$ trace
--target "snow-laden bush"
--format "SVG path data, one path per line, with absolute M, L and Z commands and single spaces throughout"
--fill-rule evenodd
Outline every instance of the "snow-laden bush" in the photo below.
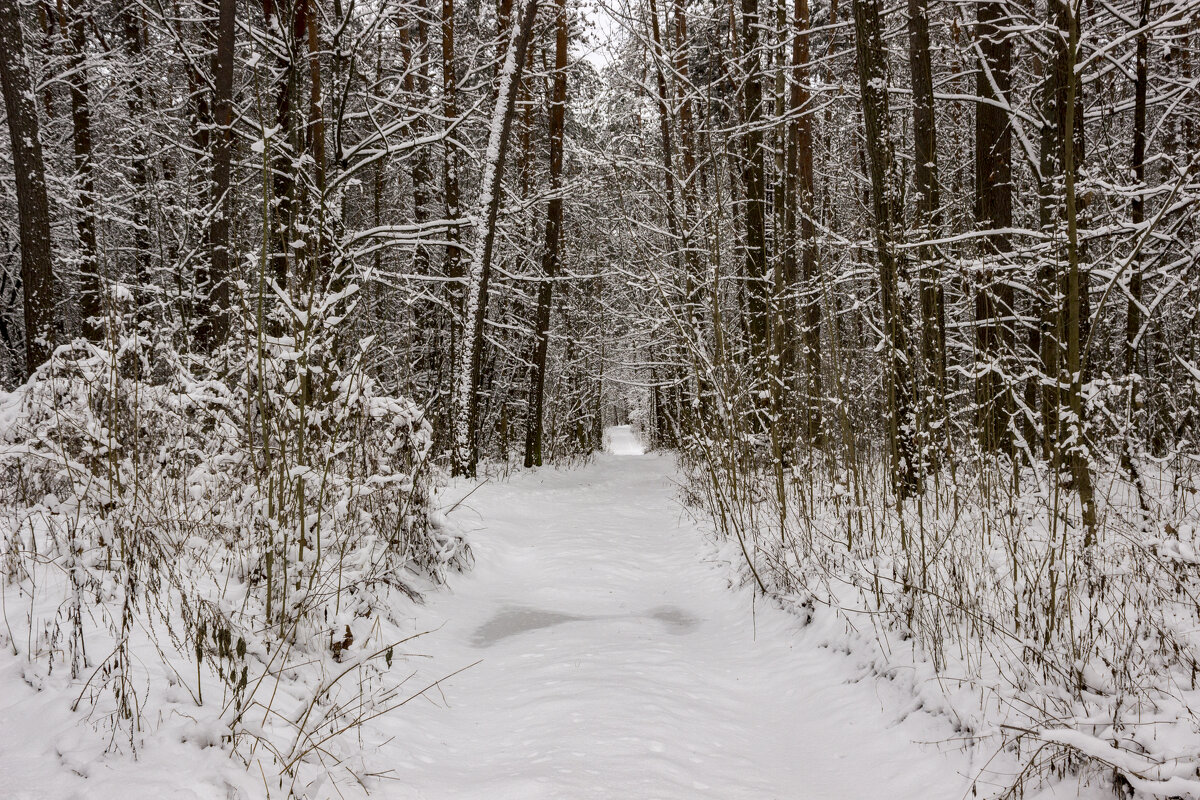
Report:
M 694 433 L 683 456 L 689 499 L 703 510 L 746 566 L 746 577 L 783 605 L 820 626 L 829 645 L 864 658 L 871 672 L 903 683 L 917 698 L 914 706 L 950 717 L 962 742 L 996 744 L 1008 753 L 976 775 L 983 796 L 1020 796 L 1023 790 L 1072 772 L 1145 797 L 1200 797 L 1200 478 L 1190 457 L 1123 468 L 1118 459 L 1097 462 L 1098 536 L 1089 544 L 1073 489 L 1043 466 L 1005 469 L 980 458 L 958 460 L 925 477 L 924 493 L 899 503 L 891 492 L 885 457 L 868 441 L 835 465 L 820 451 L 800 452 L 781 476 L 763 436 L 732 426 Z
M 59 348 L 28 382 L 0 400 L 0 519 L 8 609 L 24 604 L 23 624 L 0 633 L 31 664 L 32 681 L 68 680 L 73 695 L 121 741 L 134 749 L 153 726 L 144 718 L 150 694 L 164 686 L 186 689 L 186 702 L 202 738 L 226 745 L 294 781 L 332 751 L 334 734 L 352 729 L 360 715 L 382 711 L 395 699 L 396 688 L 386 678 L 400 633 L 387 617 L 395 595 L 416 597 L 418 581 L 434 581 L 469 554 L 431 506 L 428 458 L 433 437 L 420 409 L 407 399 L 384 395 L 362 366 L 369 341 L 344 354 L 336 346 L 336 330 L 353 289 L 316 300 L 294 339 L 255 330 L 207 359 L 189 359 L 159 350 L 137 334 L 114 335 L 106 348 L 80 341 Z

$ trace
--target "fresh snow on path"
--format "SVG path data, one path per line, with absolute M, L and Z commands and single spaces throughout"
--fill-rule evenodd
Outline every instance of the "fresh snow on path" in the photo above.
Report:
M 554 800 L 685 798 L 956 800 L 970 795 L 970 755 L 948 746 L 913 743 L 953 738 L 948 724 L 925 714 L 908 714 L 912 699 L 857 669 L 853 660 L 820 647 L 796 617 L 758 601 L 748 588 L 730 589 L 731 565 L 713 562 L 714 549 L 681 510 L 670 456 L 604 454 L 585 467 L 567 470 L 545 469 L 482 485 L 453 515 L 471 528 L 477 566 L 414 610 L 416 625 L 433 631 L 410 645 L 430 659 L 413 659 L 413 687 L 475 663 L 383 720 L 370 737 L 394 770 L 375 795 L 389 798 Z M 610 448 L 624 453 L 641 449 L 627 428 L 609 430 Z M 455 485 L 446 499 L 456 499 L 471 487 Z
M 645 453 L 645 446 L 637 437 L 629 425 L 623 426 L 614 426 L 607 429 L 604 437 L 606 450 L 610 453 L 616 455 L 641 455 Z
M 470 530 L 476 568 L 427 593 L 425 604 L 394 608 L 406 630 L 429 632 L 406 644 L 391 669 L 396 678 L 406 674 L 412 701 L 349 732 L 363 748 L 350 767 L 379 776 L 367 782 L 372 796 L 389 800 L 867 800 L 963 800 L 987 753 L 960 751 L 948 721 L 913 711 L 914 697 L 864 669 L 865 658 L 834 652 L 846 640 L 833 625 L 802 626 L 799 619 L 757 599 L 748 587 L 730 588 L 740 555 L 714 546 L 680 508 L 672 456 L 648 454 L 627 427 L 605 432 L 609 451 L 581 468 L 527 471 L 477 488 L 458 481 L 442 494 L 447 506 L 465 497 L 451 517 Z M 4 800 L 256 800 L 286 796 L 213 746 L 222 731 L 189 723 L 187 696 L 168 688 L 168 715 L 155 711 L 137 761 L 126 754 L 102 757 L 106 735 L 71 712 L 61 690 L 33 691 L 44 681 L 19 658 L 0 655 L 0 797 Z M 315 800 L 360 796 L 353 784 L 334 787 L 325 782 L 302 789 Z

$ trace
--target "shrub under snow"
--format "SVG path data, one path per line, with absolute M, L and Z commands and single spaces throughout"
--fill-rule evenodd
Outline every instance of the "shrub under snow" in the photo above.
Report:
M 297 793 L 328 778 L 335 765 L 357 769 L 338 741 L 361 721 L 407 699 L 389 673 L 404 635 L 387 614 L 398 593 L 410 597 L 470 555 L 430 504 L 430 427 L 412 401 L 383 394 L 360 364 L 367 345 L 339 363 L 310 336 L 307 345 L 263 336 L 258 346 L 230 347 L 206 363 L 226 366 L 200 376 L 175 354 L 157 354 L 151 367 L 146 340 L 131 335 L 104 349 L 81 341 L 60 348 L 24 386 L 0 398 L 0 521 L 7 627 L 0 631 L 0 643 L 26 661 L 26 681 L 59 692 L 98 721 L 111 746 L 136 749 L 164 718 L 189 718 L 180 735 L 229 748 L 270 779 Z
M 925 477 L 924 493 L 896 504 L 881 454 L 835 468 L 815 451 L 781 475 L 762 463 L 761 450 L 697 436 L 686 458 L 689 499 L 704 511 L 762 590 L 819 627 L 828 645 L 855 654 L 871 672 L 906 684 L 915 696 L 914 706 L 952 719 L 958 745 L 980 744 L 1007 752 L 975 775 L 981 796 L 1022 796 L 1024 790 L 1070 773 L 1140 797 L 1200 797 L 1200 480 L 1189 458 L 1144 468 L 1135 482 L 1111 462 L 1097 476 L 1100 528 L 1095 545 L 1087 543 L 1073 491 L 1052 475 L 1026 468 L 1009 474 L 959 463 Z

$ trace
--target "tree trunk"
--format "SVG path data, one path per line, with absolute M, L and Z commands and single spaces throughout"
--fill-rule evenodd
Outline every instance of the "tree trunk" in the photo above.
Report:
M 1136 238 L 1145 218 L 1145 161 L 1148 66 L 1148 35 L 1145 29 L 1149 23 L 1150 0 L 1141 0 L 1138 25 L 1142 32 L 1138 33 L 1136 48 L 1135 95 L 1132 154 L 1131 160 L 1135 186 L 1135 193 L 1131 200 L 1130 215 Z M 1126 321 L 1125 362 L 1126 374 L 1131 377 L 1137 373 L 1138 338 L 1143 324 L 1141 312 L 1143 275 L 1140 248 L 1132 258 Z
M 937 145 L 927 0 L 908 0 L 909 61 L 913 96 L 914 184 L 917 195 L 917 220 L 921 238 L 927 240 L 938 238 L 941 226 L 940 194 L 937 170 Z M 943 396 L 945 379 L 945 323 L 940 261 L 936 249 L 927 244 L 918 248 L 921 316 L 922 325 L 921 352 L 926 383 L 923 389 L 927 408 L 935 401 L 940 402 Z
M 689 238 L 688 232 L 694 200 L 693 180 L 696 167 L 694 117 L 689 81 L 689 47 L 686 12 L 684 0 L 673 0 L 673 9 L 675 40 L 674 45 L 674 70 L 677 77 L 676 83 L 679 88 L 679 132 L 682 172 L 680 183 L 683 204 L 682 215 L 682 225 L 685 237 Z M 695 297 L 690 299 L 697 304 L 701 302 L 700 294 L 703 290 L 703 282 L 700 273 L 689 273 L 689 277 L 695 279 L 698 284 Z M 699 259 L 688 246 L 689 270 L 699 270 Z
M 976 94 L 986 102 L 976 103 L 975 146 L 976 186 L 975 217 L 980 230 L 993 232 L 983 238 L 984 260 L 992 262 L 993 267 L 986 268 L 975 297 L 976 345 L 984 364 L 975 389 L 980 440 L 984 450 L 1012 454 L 1012 440 L 1009 425 L 1013 409 L 1012 396 L 1006 385 L 1005 365 L 1013 350 L 1013 292 L 1011 281 L 995 275 L 994 266 L 1003 267 L 1003 262 L 1011 248 L 1012 198 L 1011 128 L 1005 107 L 1010 87 L 1011 49 L 1006 30 L 1009 20 L 1003 2 L 988 0 L 977 5 L 976 39 L 981 55 Z
M 455 428 L 454 473 L 475 477 L 478 458 L 476 429 L 488 290 L 507 145 L 515 109 L 515 101 L 525 61 L 525 56 L 537 11 L 538 0 L 525 0 L 518 28 L 513 35 L 500 76 L 482 179 L 481 213 L 475 257 L 467 274 L 464 314 L 465 332 L 471 337 L 469 342 L 464 341 L 459 360 L 458 391 Z
M 145 322 L 146 293 L 152 283 L 150 231 L 152 208 L 150 197 L 152 193 L 148 168 L 147 144 L 141 130 L 136 128 L 130 144 L 133 175 L 135 220 L 133 226 L 134 270 L 133 290 L 140 328 Z M 138 124 L 145 116 L 145 92 L 139 71 L 145 68 L 143 55 L 141 20 L 133 6 L 123 8 L 120 14 L 121 29 L 132 67 L 129 83 L 129 97 L 127 105 L 130 120 Z
M 1075 193 L 1075 155 L 1074 136 L 1065 142 L 1064 175 L 1067 222 L 1068 275 L 1066 296 L 1067 370 L 1069 378 L 1069 406 L 1071 413 L 1071 429 L 1065 433 L 1070 444 L 1069 461 L 1076 490 L 1079 495 L 1082 521 L 1085 529 L 1084 546 L 1089 547 L 1095 544 L 1097 524 L 1091 473 L 1087 452 L 1085 419 L 1082 398 L 1082 380 L 1086 366 L 1081 345 L 1082 286 L 1077 229 L 1077 205 Z M 1075 73 L 1079 38 L 1078 23 L 1068 6 L 1067 89 L 1064 131 L 1074 131 L 1078 77 Z
M 416 102 L 433 97 L 433 90 L 429 75 L 429 62 L 425 52 L 428 44 L 428 25 L 424 16 L 425 9 L 423 4 L 417 9 L 417 19 L 411 30 L 415 32 L 415 39 L 408 28 L 401 31 L 407 50 L 407 66 L 405 74 L 405 91 Z M 413 216 L 416 223 L 424 223 L 431 218 L 430 200 L 432 195 L 433 174 L 426 148 L 420 148 L 412 157 L 411 177 L 413 192 Z M 414 274 L 427 275 L 429 263 L 429 255 L 427 246 L 419 244 L 414 251 Z M 428 133 L 428 123 L 422 118 L 414 123 L 413 136 L 418 138 Z
M 853 0 L 853 11 L 855 22 L 857 62 L 867 148 L 870 164 L 871 196 L 875 222 L 875 237 L 885 338 L 885 385 L 887 390 L 889 446 L 893 489 L 900 498 L 909 496 L 918 488 L 912 436 L 915 427 L 911 409 L 910 353 L 905 323 L 905 310 L 900 294 L 899 263 L 894 249 L 899 237 L 896 192 L 896 166 L 889 122 L 887 57 L 876 0 Z
M 763 110 L 760 59 L 758 50 L 759 34 L 762 23 L 759 14 L 758 0 L 741 0 L 741 99 L 743 134 L 743 163 L 741 177 L 745 195 L 743 203 L 744 237 L 744 275 L 747 285 L 747 327 L 750 338 L 750 354 L 755 363 L 753 369 L 758 390 L 763 389 L 769 373 L 767 361 L 769 353 L 768 310 L 770 289 L 768 285 L 766 232 L 765 157 L 762 127 Z
M 1060 236 L 1065 222 L 1062 183 L 1066 136 L 1064 127 L 1067 86 L 1067 20 L 1064 3 L 1048 0 L 1049 53 L 1042 84 L 1040 153 L 1039 224 L 1043 235 L 1054 241 Z M 1038 271 L 1038 327 L 1031 334 L 1031 351 L 1039 354 L 1040 376 L 1031 379 L 1031 383 L 1041 383 L 1041 392 L 1026 390 L 1027 404 L 1040 400 L 1042 429 L 1040 439 L 1043 458 L 1051 459 L 1057 439 L 1062 397 L 1059 389 L 1062 351 L 1065 332 L 1061 329 L 1064 277 L 1057 260 L 1052 252 L 1040 260 Z
M 215 130 L 211 139 L 212 163 L 211 202 L 214 208 L 208 227 L 209 268 L 199 276 L 198 287 L 204 308 L 197 332 L 200 347 L 211 349 L 223 343 L 228 334 L 230 306 L 230 284 L 233 279 L 231 264 L 231 229 L 234 210 L 232 199 L 232 152 L 233 86 L 236 24 L 236 0 L 219 0 L 215 50 L 212 62 L 214 97 Z
M 20 8 L 17 0 L 0 0 L 0 71 L 13 155 L 19 222 L 25 339 L 25 372 L 26 378 L 51 355 L 57 339 L 54 317 L 55 302 L 48 198 L 37 114 L 20 21 Z
M 310 226 L 315 231 L 309 238 L 308 247 L 312 249 L 308 252 L 309 267 L 306 288 L 311 289 L 330 281 L 336 290 L 340 288 L 341 278 L 332 274 L 332 258 L 326 237 L 333 224 L 327 204 L 326 124 L 323 100 L 320 56 L 321 48 L 316 0 L 298 0 L 306 6 L 305 32 L 307 43 L 310 82 L 308 118 L 305 141 L 306 151 L 313 161 L 313 197 L 316 202 L 316 217 Z
M 451 311 L 449 353 L 449 373 L 453 376 L 461 351 L 464 347 L 463 278 L 460 226 L 457 222 L 461 214 L 457 146 L 447 137 L 443 142 L 443 186 L 445 213 L 448 224 L 446 235 L 447 244 L 444 255 L 443 270 L 446 277 Z M 455 63 L 455 19 L 454 0 L 441 0 L 442 109 L 446 125 L 453 125 L 457 120 L 457 79 Z M 458 402 L 452 389 L 452 405 Z
M 670 131 L 671 107 L 671 99 L 664 71 L 665 56 L 656 0 L 648 0 L 648 8 L 651 20 L 651 31 L 657 95 L 663 167 L 664 192 L 666 201 L 665 208 L 667 227 L 671 240 L 672 254 L 677 268 L 682 268 L 680 253 L 683 240 L 676 200 L 673 143 Z
M 429 103 L 435 96 L 430 75 L 430 60 L 427 53 L 429 34 L 425 0 L 421 0 L 416 7 L 416 19 L 399 21 L 403 57 L 405 61 L 404 89 L 414 106 Z M 433 169 L 428 149 L 421 147 L 411 157 L 411 169 L 413 220 L 420 225 L 433 219 L 434 178 Z M 421 346 L 416 358 L 414 375 L 417 381 L 428 380 L 430 385 L 436 385 L 440 359 L 446 357 L 436 338 L 431 338 Z M 447 330 L 440 322 L 441 309 L 434 304 L 414 304 L 414 316 L 417 330 L 427 335 Z M 430 275 L 431 257 L 430 247 L 419 241 L 414 248 L 412 265 L 413 275 Z M 427 116 L 421 115 L 414 121 L 411 131 L 412 138 L 418 139 L 429 134 L 431 126 Z M 455 323 L 452 318 L 448 323 L 451 328 Z M 376 171 L 382 169 L 382 160 Z
M 560 270 L 563 223 L 563 201 L 561 195 L 561 182 L 567 91 L 568 22 L 565 0 L 557 0 L 555 62 L 552 105 L 550 111 L 550 189 L 553 194 L 548 204 L 544 251 L 542 258 L 543 278 L 539 284 L 536 329 L 537 340 L 531 374 L 529 413 L 524 461 L 525 467 L 540 466 L 543 460 L 542 445 L 544 389 L 552 300 L 553 282 Z
M 74 156 L 75 182 L 79 212 L 76 225 L 79 248 L 80 296 L 80 311 L 83 335 L 92 342 L 99 341 L 104 333 L 103 310 L 97 248 L 93 165 L 94 161 L 91 131 L 91 111 L 86 63 L 86 11 L 83 0 L 69 0 L 69 16 L 64 19 L 63 26 L 67 33 L 70 47 L 69 79 L 72 113 L 72 136 Z
M 821 289 L 817 258 L 815 219 L 815 187 L 811 109 L 807 109 L 811 97 L 808 89 L 810 52 L 810 12 L 807 0 L 796 0 L 792 52 L 793 71 L 789 102 L 792 115 L 786 163 L 788 178 L 787 194 L 790 211 L 788 221 L 789 234 L 793 236 L 797 214 L 793 203 L 798 190 L 798 209 L 800 240 L 800 272 L 802 295 L 799 310 L 803 328 L 802 344 L 804 357 L 806 434 L 810 445 L 818 444 L 822 433 L 821 400 L 823 392 L 821 357 Z
M 272 136 L 271 181 L 272 235 L 269 247 L 270 276 L 285 292 L 288 285 L 288 253 L 291 239 L 290 235 L 295 207 L 292 153 L 299 150 L 293 134 L 292 109 L 296 81 L 295 52 L 298 42 L 293 33 L 286 57 L 277 55 L 275 69 L 279 76 L 275 99 L 275 132 Z M 276 26 L 281 33 L 288 29 L 288 22 L 279 13 L 274 0 L 263 0 L 264 21 L 268 30 Z M 294 0 L 293 15 L 305 4 L 306 0 Z

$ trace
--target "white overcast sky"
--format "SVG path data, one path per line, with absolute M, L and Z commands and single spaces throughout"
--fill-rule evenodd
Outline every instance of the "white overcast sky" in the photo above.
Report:
M 602 70 L 613 61 L 613 40 L 621 36 L 620 24 L 608 13 L 604 0 L 583 0 L 582 7 L 583 14 L 590 24 L 588 28 L 589 42 L 582 46 L 580 55 L 598 70 Z

